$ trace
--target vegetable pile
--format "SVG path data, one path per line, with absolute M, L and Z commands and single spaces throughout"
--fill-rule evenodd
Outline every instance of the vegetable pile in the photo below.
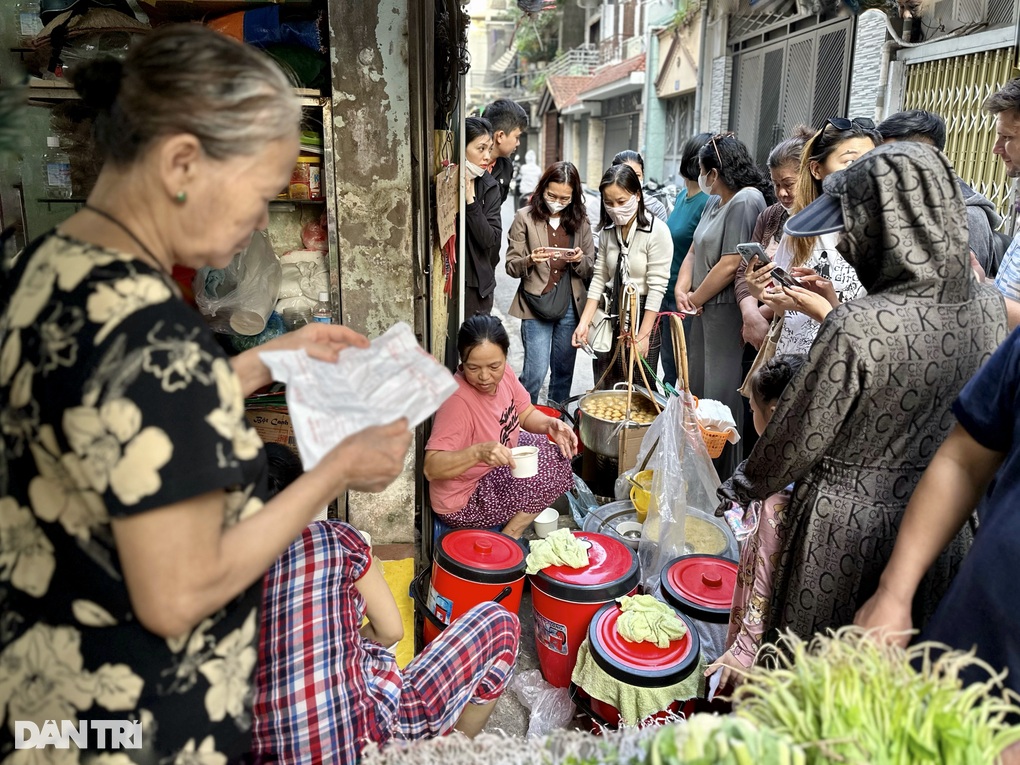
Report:
M 818 635 L 809 643 L 787 633 L 775 645 L 766 648 L 765 666 L 752 667 L 732 697 L 737 716 L 782 735 L 805 747 L 808 765 L 867 762 L 873 765 L 963 765 L 992 763 L 1010 745 L 1020 740 L 1020 727 L 1012 727 L 1020 714 L 1016 695 L 1003 686 L 1004 673 L 997 673 L 970 653 L 952 651 L 933 643 L 923 643 L 904 649 L 879 641 L 857 627 L 846 627 L 828 636 Z M 978 668 L 987 679 L 964 686 L 963 672 Z

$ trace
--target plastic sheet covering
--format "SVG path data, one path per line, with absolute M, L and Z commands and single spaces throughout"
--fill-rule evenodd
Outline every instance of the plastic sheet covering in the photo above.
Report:
M 539 669 L 533 669 L 516 674 L 511 686 L 523 706 L 530 710 L 530 715 L 527 735 L 529 739 L 547 735 L 558 729 L 566 728 L 575 715 L 575 707 L 570 697 L 568 688 L 554 687 L 543 678 Z

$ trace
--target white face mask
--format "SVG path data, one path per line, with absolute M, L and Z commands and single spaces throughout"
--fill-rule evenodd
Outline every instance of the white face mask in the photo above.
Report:
M 466 176 L 471 179 L 480 177 L 485 173 L 485 169 L 469 161 L 465 161 Z
M 712 189 L 711 185 L 707 181 L 707 174 L 705 175 L 698 175 L 698 184 L 701 191 L 707 195 L 712 195 Z
M 635 194 L 625 204 L 615 207 L 606 207 L 607 212 L 610 217 L 616 226 L 624 226 L 634 217 L 638 210 L 638 198 Z
M 552 215 L 558 215 L 567 205 L 560 202 L 556 202 L 546 199 L 545 202 L 549 210 Z

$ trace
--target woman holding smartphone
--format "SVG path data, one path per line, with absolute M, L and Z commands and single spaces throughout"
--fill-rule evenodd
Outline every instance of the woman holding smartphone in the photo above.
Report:
M 541 177 L 532 195 L 530 204 L 517 212 L 509 231 L 506 270 L 509 275 L 520 279 L 521 283 L 509 309 L 510 315 L 521 319 L 521 333 L 524 349 L 524 365 L 520 380 L 530 396 L 531 404 L 537 404 L 544 380 L 551 367 L 548 399 L 559 404 L 570 396 L 576 352 L 570 343 L 584 306 L 587 283 L 591 277 L 595 258 L 593 237 L 587 215 L 578 171 L 572 163 L 560 161 L 550 166 Z
M 764 264 L 758 259 L 749 260 L 745 275 L 748 292 L 783 317 L 783 324 L 775 354 L 806 354 L 810 349 L 822 321 L 835 306 L 863 295 L 864 291 L 856 272 L 835 249 L 840 234 L 832 233 L 806 238 L 784 237 L 774 255 L 774 264 Z M 807 142 L 803 150 L 795 195 L 793 212 L 801 210 L 821 195 L 823 180 L 835 171 L 844 169 L 882 142 L 872 121 L 866 118 L 833 118 Z M 783 269 L 798 281 L 796 285 L 773 277 L 773 268 Z
M 601 204 L 598 254 L 584 310 L 572 341 L 575 348 L 587 345 L 591 323 L 606 294 L 612 297 L 610 314 L 623 314 L 627 309 L 626 293 L 630 287 L 639 298 L 638 325 L 630 330 L 636 342 L 638 353 L 645 358 L 652 369 L 657 366 L 660 338 L 653 331 L 669 277 L 673 246 L 668 225 L 645 210 L 640 182 L 634 170 L 625 163 L 609 167 L 600 182 Z M 607 386 L 627 379 L 628 355 L 618 348 L 620 337 L 620 321 L 617 317 L 613 333 L 613 343 L 608 351 L 597 355 L 594 361 L 594 378 Z

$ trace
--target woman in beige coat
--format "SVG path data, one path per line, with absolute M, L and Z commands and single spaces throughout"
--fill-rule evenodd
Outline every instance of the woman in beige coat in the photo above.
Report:
M 551 368 L 548 401 L 561 402 L 569 398 L 576 352 L 571 339 L 585 304 L 588 283 L 591 279 L 594 262 L 594 243 L 586 211 L 579 175 L 573 164 L 561 161 L 550 166 L 542 176 L 531 198 L 531 204 L 518 211 L 509 231 L 509 243 L 506 259 L 506 272 L 522 281 L 510 308 L 510 314 L 522 320 L 521 332 L 525 355 L 524 366 L 520 379 L 535 405 L 547 373 Z

